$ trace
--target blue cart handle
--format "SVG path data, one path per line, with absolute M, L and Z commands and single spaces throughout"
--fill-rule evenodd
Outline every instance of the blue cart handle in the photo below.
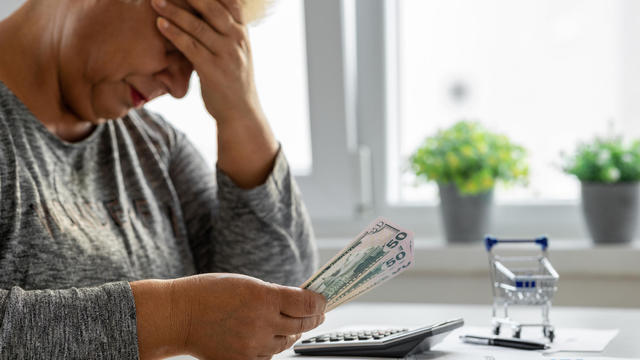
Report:
M 513 240 L 500 240 L 493 237 L 487 236 L 485 239 L 485 246 L 487 251 L 490 252 L 493 247 L 499 243 L 534 243 L 540 245 L 542 249 L 542 251 L 546 251 L 548 247 L 548 238 L 545 236 L 534 239 L 526 240 L 527 239 Z

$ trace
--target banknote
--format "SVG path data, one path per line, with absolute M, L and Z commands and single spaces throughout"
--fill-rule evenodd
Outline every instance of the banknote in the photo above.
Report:
M 351 286 L 344 290 L 329 302 L 329 308 L 334 308 L 339 305 L 361 295 L 374 288 L 391 279 L 405 270 L 413 264 L 413 242 L 411 241 L 408 249 L 400 248 L 398 252 L 389 254 L 386 258 L 382 259 L 372 270 L 355 281 Z
M 409 244 L 413 239 L 413 234 L 397 225 L 383 218 L 377 218 L 347 246 L 309 279 L 301 287 L 320 293 L 330 302 L 339 295 L 372 271 L 377 272 L 371 276 L 376 277 L 380 260 L 387 259 L 394 254 L 404 252 L 406 257 L 406 249 L 413 249 Z
M 413 237 L 411 234 L 405 244 L 398 246 L 397 251 L 389 253 L 386 257 L 382 259 L 367 273 L 363 275 L 331 300 L 328 305 L 329 311 L 338 306 L 353 299 L 391 279 L 411 266 L 414 260 L 413 251 Z
M 378 278 L 370 280 L 369 283 L 365 284 L 352 293 L 348 293 L 342 298 L 338 301 L 333 302 L 327 305 L 326 311 L 329 312 L 337 307 L 355 299 L 361 295 L 373 289 L 390 280 L 401 273 L 412 265 L 412 262 L 406 262 L 405 264 L 397 269 L 391 273 L 384 274 Z

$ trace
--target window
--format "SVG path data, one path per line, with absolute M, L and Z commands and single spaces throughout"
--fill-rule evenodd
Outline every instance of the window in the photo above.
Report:
M 571 0 L 402 0 L 397 2 L 399 118 L 392 126 L 396 126 L 399 146 L 387 149 L 396 162 L 398 178 L 391 183 L 398 185 L 388 189 L 389 200 L 396 203 L 434 203 L 437 198 L 436 185 L 415 187 L 415 175 L 400 171 L 410 154 L 417 148 L 425 137 L 462 119 L 478 120 L 492 130 L 505 134 L 529 150 L 530 184 L 527 188 L 499 188 L 496 194 L 498 203 L 551 203 L 561 201 L 577 202 L 579 195 L 579 182 L 561 171 L 561 152 L 572 152 L 577 143 L 608 132 L 611 128 L 618 133 L 637 133 L 640 128 L 638 108 L 633 103 L 624 99 L 625 94 L 638 94 L 640 85 L 633 77 L 637 65 L 624 61 L 640 49 L 629 32 L 631 7 L 638 7 L 626 1 Z
M 358 145 L 369 147 L 372 165 L 370 181 L 373 201 L 368 215 L 381 215 L 400 220 L 423 238 L 442 238 L 442 232 L 436 194 L 432 187 L 415 188 L 408 167 L 407 157 L 425 136 L 462 118 L 481 120 L 491 129 L 505 134 L 528 148 L 531 155 L 532 187 L 498 191 L 492 232 L 518 237 L 546 234 L 554 238 L 583 238 L 587 236 L 577 198 L 579 189 L 577 182 L 558 169 L 561 150 L 573 150 L 578 140 L 587 140 L 594 134 L 605 134 L 611 121 L 618 132 L 637 137 L 640 133 L 640 123 L 634 120 L 640 113 L 638 102 L 640 77 L 636 64 L 640 63 L 640 50 L 632 34 L 640 33 L 640 25 L 634 20 L 640 12 L 640 3 L 631 1 L 513 0 L 373 0 L 356 2 L 358 93 L 357 99 Z M 450 93 L 465 94 L 454 98 Z
M 281 142 L 294 173 L 298 175 L 308 175 L 312 170 L 311 141 L 309 126 L 309 114 L 306 58 L 306 45 L 303 0 L 276 1 L 267 18 L 256 26 L 249 29 L 253 48 L 255 73 L 258 91 L 264 109 L 276 135 Z

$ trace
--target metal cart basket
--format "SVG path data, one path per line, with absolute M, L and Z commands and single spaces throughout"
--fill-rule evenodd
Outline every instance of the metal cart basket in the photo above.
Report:
M 485 237 L 485 246 L 489 256 L 491 283 L 493 294 L 493 308 L 492 319 L 493 333 L 499 336 L 501 325 L 507 325 L 511 327 L 515 338 L 520 338 L 522 327 L 542 327 L 544 336 L 553 342 L 555 336 L 554 329 L 549 320 L 549 313 L 553 296 L 557 289 L 557 283 L 559 276 L 547 258 L 548 238 L 544 237 L 528 240 L 501 240 L 491 237 Z M 542 323 L 520 323 L 510 319 L 508 311 L 509 307 L 515 305 L 540 306 L 542 310 Z M 499 256 L 493 250 L 494 246 L 500 243 L 523 244 L 530 244 L 539 245 L 542 253 L 529 256 Z M 498 316 L 499 308 L 503 308 L 503 317 Z

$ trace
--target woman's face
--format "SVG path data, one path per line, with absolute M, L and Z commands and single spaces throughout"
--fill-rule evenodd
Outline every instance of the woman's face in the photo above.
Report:
M 168 93 L 177 98 L 183 97 L 187 91 L 193 67 L 189 61 L 159 33 L 155 25 L 157 15 L 151 7 L 149 0 L 144 0 L 139 4 L 125 3 L 118 0 L 92 0 L 74 4 L 74 9 L 65 17 L 59 50 L 60 78 L 63 100 L 79 118 L 96 123 L 124 116 L 131 108 L 138 107 L 154 98 Z M 170 0 L 178 5 L 191 11 L 185 0 Z

